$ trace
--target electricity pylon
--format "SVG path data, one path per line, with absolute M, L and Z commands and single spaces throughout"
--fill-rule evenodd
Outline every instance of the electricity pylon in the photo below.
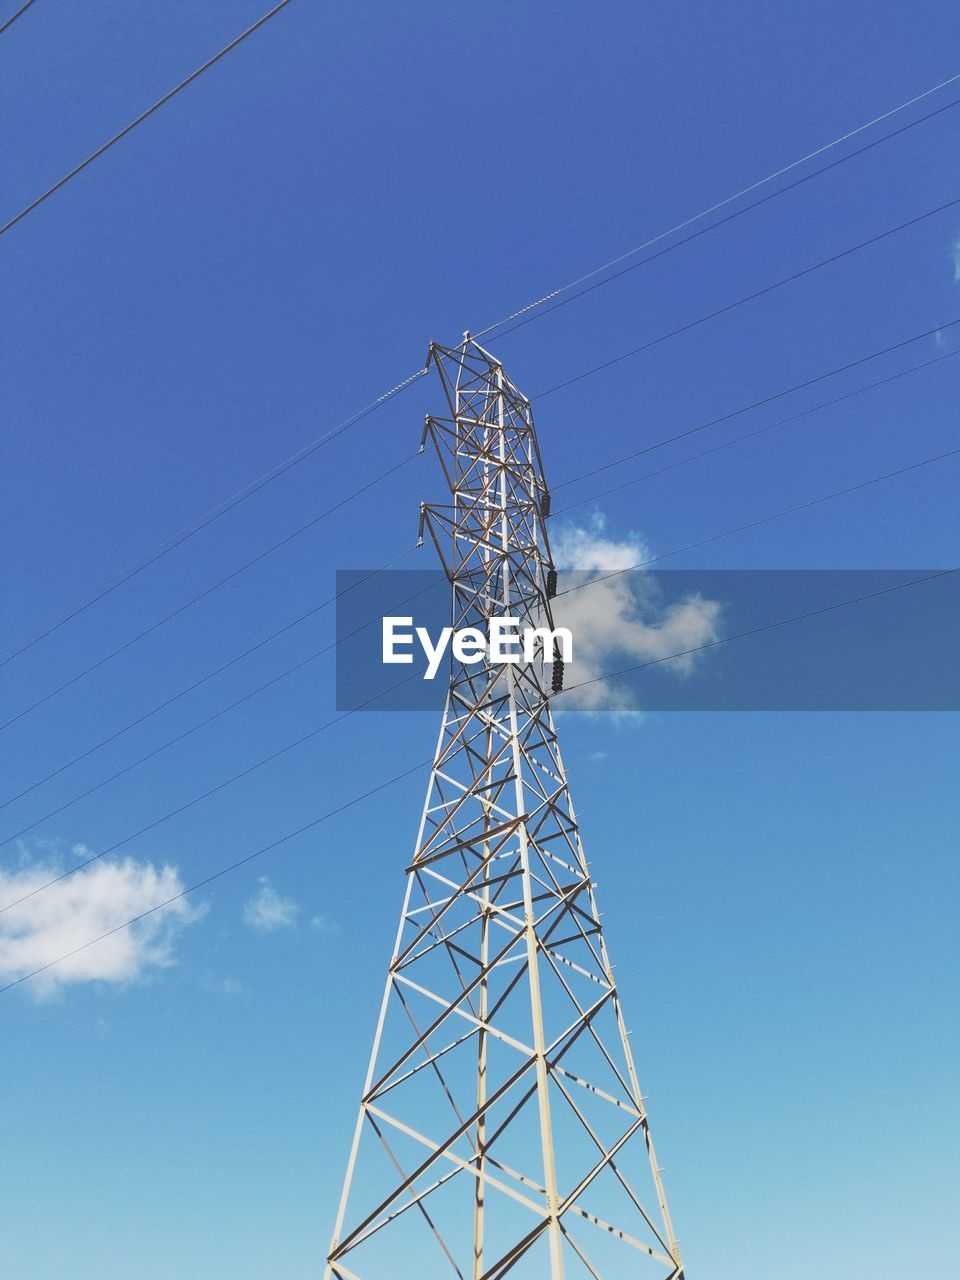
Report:
M 462 1280 L 580 1280 L 682 1280 L 683 1272 L 613 973 L 551 715 L 549 689 L 559 683 L 556 665 L 548 682 L 544 650 L 514 664 L 451 662 L 450 684 L 415 849 L 406 873 L 406 891 L 325 1274 L 327 1280 L 421 1280 L 453 1273 Z M 427 419 L 425 433 L 436 447 L 450 491 L 449 505 L 423 507 L 423 521 L 434 539 L 452 587 L 452 626 L 485 629 L 491 616 L 517 617 L 520 627 L 553 627 L 550 598 L 556 586 L 545 525 L 549 504 L 530 404 L 507 378 L 499 362 L 468 336 L 454 350 L 431 344 L 429 359 L 439 373 L 449 414 Z

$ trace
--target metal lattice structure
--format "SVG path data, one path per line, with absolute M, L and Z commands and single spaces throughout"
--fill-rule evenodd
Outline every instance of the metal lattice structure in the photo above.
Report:
M 451 1274 L 467 1280 L 679 1279 L 684 1277 L 612 969 L 551 715 L 549 668 L 541 651 L 532 660 L 505 665 L 451 663 L 450 685 L 415 849 L 406 874 L 406 893 L 325 1274 L 328 1280 L 419 1280 Z M 530 406 L 492 356 L 468 336 L 455 350 L 431 344 L 430 359 L 440 375 L 449 414 L 426 421 L 452 495 L 449 505 L 424 507 L 424 516 L 452 586 L 452 625 L 484 629 L 491 616 L 518 617 L 521 626 L 551 626 L 552 565 L 545 524 L 549 503 Z

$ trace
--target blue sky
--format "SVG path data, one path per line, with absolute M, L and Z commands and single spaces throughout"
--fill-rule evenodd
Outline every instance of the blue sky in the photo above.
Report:
M 956 7 L 948 3 L 552 5 L 294 4 L 4 238 L 3 648 L 419 367 L 429 340 L 483 327 L 956 72 Z M 956 1067 L 957 717 L 951 714 L 678 714 L 634 720 L 564 716 L 562 738 L 689 1275 L 720 1280 L 944 1272 L 956 1253 Z M 2 996 L 0 1190 L 12 1224 L 0 1242 L 0 1266 L 24 1280 L 166 1280 L 173 1276 L 317 1276 L 325 1251 L 425 779 L 414 776 L 210 887 L 131 959 L 139 979 L 22 986 Z M 547 474 L 554 482 L 960 316 L 960 206 L 541 402 L 536 409 Z M 512 378 L 529 395 L 959 195 L 958 108 L 495 344 Z M 428 455 L 2 733 L 4 797 L 15 793 L 332 593 L 335 569 L 381 564 L 416 539 L 418 501 L 440 494 L 440 473 Z M 254 1 L 67 6 L 39 0 L 2 38 L 3 213 L 12 214 L 263 12 Z M 948 361 L 569 513 L 615 542 L 668 550 L 956 447 L 957 362 Z M 427 379 L 0 672 L 5 720 L 415 448 L 440 389 Z M 147 862 L 190 883 L 299 826 L 432 751 L 433 716 L 359 715 L 123 848 L 110 864 L 140 891 Z M 0 850 L 7 878 L 103 849 L 333 717 L 333 663 L 325 657 Z M 675 559 L 695 568 L 940 568 L 958 563 L 957 458 Z M 2 840 L 331 641 L 329 609 L 3 810 Z M 953 349 L 947 335 L 657 455 L 664 462 Z M 611 484 L 651 469 L 643 461 L 611 473 Z M 571 499 L 607 487 L 599 479 L 563 491 Z

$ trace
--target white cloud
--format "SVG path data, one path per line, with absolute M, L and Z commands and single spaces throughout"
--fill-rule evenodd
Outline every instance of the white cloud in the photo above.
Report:
M 325 915 L 320 914 L 311 918 L 309 922 L 311 928 L 323 935 L 334 935 L 338 932 L 338 928 L 335 922 Z
M 150 971 L 172 965 L 174 941 L 181 930 L 202 917 L 206 909 L 183 899 L 162 906 L 184 889 L 177 868 L 127 859 L 119 862 L 100 861 L 27 898 L 64 870 L 54 862 L 26 862 L 14 870 L 0 870 L 0 906 L 26 898 L 0 914 L 0 982 L 14 981 L 151 909 L 153 913 L 72 955 L 31 980 L 30 987 L 37 995 L 49 995 L 68 985 L 87 982 L 129 983 L 145 977 Z M 90 852 L 79 844 L 71 852 L 81 859 Z
M 258 891 L 243 907 L 243 921 L 257 931 L 266 933 L 294 926 L 300 907 L 293 899 L 283 897 L 273 887 L 266 876 L 260 878 Z
M 954 283 L 960 283 L 960 234 L 958 234 L 953 243 L 951 249 L 951 258 L 954 269 Z
M 220 976 L 210 973 L 206 973 L 199 980 L 199 986 L 204 990 L 213 994 L 231 997 L 238 996 L 245 993 L 245 987 L 241 982 L 229 976 Z
M 606 518 L 600 513 L 593 513 L 587 527 L 571 525 L 561 526 L 552 539 L 553 558 L 558 568 L 582 571 L 611 571 L 628 568 L 650 558 L 653 553 L 635 532 L 627 534 L 625 538 L 618 540 L 606 536 Z
M 566 710 L 621 715 L 635 714 L 639 710 L 632 691 L 612 679 L 573 688 L 617 667 L 661 659 L 708 643 L 719 635 L 720 604 L 693 593 L 665 607 L 655 578 L 640 570 L 605 579 L 602 574 L 628 568 L 651 558 L 650 551 L 635 533 L 618 540 L 607 535 L 604 516 L 597 514 L 587 527 L 562 527 L 554 539 L 554 559 L 560 569 L 580 571 L 572 583 L 578 584 L 597 574 L 597 580 L 568 595 L 558 595 L 554 608 L 555 623 L 571 628 L 574 640 L 574 658 L 565 671 L 566 694 L 558 705 Z M 659 665 L 680 678 L 692 672 L 700 655 L 690 653 Z

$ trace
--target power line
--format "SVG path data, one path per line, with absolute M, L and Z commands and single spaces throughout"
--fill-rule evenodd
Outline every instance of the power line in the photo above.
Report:
M 689 456 L 580 499 L 554 511 L 552 516 L 559 516 L 584 505 L 647 480 L 667 473 L 723 450 L 804 418 L 888 384 L 959 356 L 960 349 L 920 363 L 886 377 L 757 428 Z M 672 442 L 666 440 L 650 446 L 641 452 L 650 452 Z M 573 477 L 568 484 L 582 477 Z M 609 466 L 620 465 L 612 462 Z
M 605 573 L 573 586 L 557 592 L 557 599 L 563 596 L 681 554 L 701 548 L 731 536 L 752 530 L 799 512 L 860 491 L 875 485 L 941 462 L 960 454 L 960 447 L 913 463 L 790 507 L 669 551 L 654 555 L 632 565 Z
M 174 541 L 166 544 L 111 584 L 98 589 L 95 596 L 30 639 L 20 648 L 0 661 L 1 667 L 105 597 L 168 553 L 324 445 L 372 413 L 422 375 L 424 371 L 420 370 L 386 392 L 323 436 L 202 517 L 198 523 L 174 536 Z M 0 228 L 0 235 L 9 230 L 200 76 L 223 58 L 289 4 L 290 0 L 281 1 L 99 148 Z M 8 21 L 7 26 L 27 8 L 29 3 Z
M 12 909 L 47 889 L 59 883 L 198 804 L 317 737 L 328 729 L 335 726 L 416 678 L 415 673 L 387 689 L 379 692 L 361 704 L 327 721 L 279 749 L 189 800 L 138 830 L 124 837 L 110 846 L 78 863 L 18 898 L 0 906 L 0 914 Z
M 402 459 L 370 481 L 354 490 L 342 499 L 264 550 L 175 609 L 71 677 L 0 725 L 0 733 L 55 697 L 159 629 L 245 572 L 320 523 L 329 516 L 397 472 L 420 455 L 415 453 Z
M 780 511 L 646 559 L 624 568 L 610 572 L 558 592 L 557 598 L 620 575 L 647 567 L 652 564 L 761 526 L 947 459 L 960 451 L 956 450 L 925 459 Z M 295 673 L 378 620 L 379 615 L 370 619 L 359 628 L 316 652 L 129 764 L 0 842 L 1 847 L 18 839 L 46 821 L 174 745 L 288 676 Z M 393 604 L 390 609 L 400 608 L 432 589 L 434 583 Z
M 119 579 L 108 585 L 95 596 L 82 604 L 70 614 L 55 622 L 40 634 L 35 635 L 17 650 L 0 660 L 0 667 L 5 665 L 104 598 L 211 523 L 288 470 L 369 414 L 424 375 L 425 370 L 420 370 L 385 394 L 366 408 L 286 460 L 236 494 L 186 530 L 175 536 L 176 540 L 165 545 L 127 572 Z M 706 423 L 642 449 L 565 480 L 552 487 L 555 492 L 574 482 L 638 457 L 647 452 L 695 433 L 778 399 L 872 360 L 895 351 L 914 342 L 950 328 L 960 322 L 956 320 L 951 320 L 934 328 L 912 336 L 883 349 L 816 376 L 712 420 Z M 25 714 L 35 707 L 28 707 L 20 714 Z M 213 589 L 230 579 L 226 578 L 212 588 Z M 61 689 L 56 689 L 49 696 L 53 696 Z M 106 661 L 121 649 L 106 657 Z M 75 678 L 82 678 L 86 671 Z M 0 731 L 7 726 L 0 724 Z M 197 601 L 191 601 L 185 608 Z M 586 375 L 578 375 L 574 380 Z M 411 455 L 410 460 L 417 455 Z
M 0 36 L 19 19 L 37 0 L 26 0 L 26 2 L 7 19 L 0 26 Z
M 54 622 L 39 634 L 31 633 L 22 647 L 0 661 L 0 666 L 10 661 L 99 601 L 190 538 L 238 504 L 312 453 L 324 444 L 360 421 L 396 395 L 411 385 L 426 373 L 426 369 L 419 369 L 342 423 L 331 432 L 291 457 L 224 503 L 202 516 L 193 526 L 189 526 L 128 571 L 121 571 L 122 576 L 117 580 L 109 580 L 103 584 L 103 589 L 95 588 L 96 594 L 67 615 Z M 698 221 L 743 196 L 875 125 L 939 91 L 960 79 L 959 74 L 936 85 L 786 166 L 666 231 L 558 289 L 481 332 L 481 336 L 517 317 L 535 309 L 566 291 L 616 265 L 623 260 Z M 898 135 L 915 124 L 922 123 L 956 104 L 952 103 L 877 141 L 882 142 Z M 823 167 L 810 177 L 817 176 L 834 165 Z M 847 158 L 851 158 L 870 148 L 862 148 Z
M 277 848 L 335 816 L 359 804 L 432 763 L 432 758 L 428 758 L 387 779 L 348 801 L 196 882 L 165 900 L 12 981 L 0 988 L 2 994 L 52 968 L 88 948 L 162 910 L 192 893 Z M 944 578 L 960 571 L 955 568 L 920 576 L 902 583 L 766 624 L 700 645 L 601 675 L 568 687 L 567 692 L 651 666 L 688 656 L 729 643 L 881 597 L 924 583 Z
M 298 828 L 194 883 L 171 897 L 43 965 L 0 988 L 0 995 L 31 979 L 113 935 L 135 924 L 260 857 L 278 848 L 299 836 L 359 804 L 430 764 L 431 760 L 423 760 L 323 814 Z
M 0 725 L 0 733 L 59 694 L 101 667 L 157 630 L 220 588 L 240 575 L 249 568 L 262 561 L 291 541 L 316 525 L 327 516 L 390 476 L 421 455 L 418 451 L 401 460 L 366 484 L 355 490 L 340 502 L 308 521 L 245 563 L 186 602 L 126 641 L 122 644 L 51 691 Z M 568 504 L 553 512 L 554 517 L 563 515 L 567 512 L 621 490 L 684 466 L 727 448 L 766 433 L 781 426 L 786 425 L 850 399 L 924 369 L 960 355 L 960 350 L 928 360 L 892 375 L 823 402 L 744 434 L 732 438 L 710 448 L 668 465 L 629 480 Z M 930 335 L 947 329 L 956 324 L 960 324 L 960 320 L 952 320 L 947 323 L 908 338 L 844 365 L 814 377 L 741 408 L 734 410 L 700 425 L 672 436 L 622 457 L 572 477 L 553 487 L 553 493 L 580 480 L 636 458 L 684 438 L 688 435 L 692 435 L 744 413 L 786 396 L 799 390 L 851 369 L 906 346 Z
M 425 374 L 425 370 L 420 370 L 380 396 L 365 407 L 295 453 L 198 519 L 194 524 L 187 526 L 128 570 L 122 570 L 119 578 L 102 583 L 102 588 L 94 588 L 98 593 L 38 634 L 32 634 L 21 647 L 0 661 L 0 668 L 100 601 L 227 513 L 386 404 Z
M 305 667 L 333 649 L 335 645 L 331 644 L 324 647 L 200 721 L 191 726 L 127 765 L 33 821 L 18 831 L 0 841 L 0 846 L 12 843 L 47 821 L 165 751 L 250 700 L 257 695 Z
M 418 380 L 427 370 L 421 369 L 384 394 L 357 414 L 283 462 L 208 514 L 197 523 L 86 602 L 33 638 L 0 662 L 1 667 L 86 610 L 250 496 L 357 423 Z M 584 371 L 532 397 L 531 402 L 541 399 L 690 330 L 890 236 L 909 228 L 960 202 L 957 198 L 849 248 L 751 294 L 728 304 L 599 365 Z M 720 421 L 826 378 L 936 332 L 932 330 L 799 384 L 716 420 Z M 951 321 L 939 328 L 951 328 L 957 321 Z
M 413 551 L 416 547 L 408 547 L 369 575 L 346 588 L 328 597 L 224 663 L 208 672 L 198 679 L 97 743 L 86 749 L 47 775 L 34 782 L 15 795 L 0 803 L 0 809 L 5 808 L 82 760 L 88 757 L 153 716 L 203 685 L 213 678 L 317 614 L 351 590 L 373 577 L 391 567 Z
M 360 626 L 323 647 L 191 726 L 55 808 L 14 833 L 0 840 L 0 847 L 13 843 L 37 827 L 170 748 L 174 746 L 233 710 L 337 648 L 347 639 L 351 639 L 380 619 L 381 615 L 376 615 Z M 391 610 L 402 607 L 432 589 L 440 582 L 417 591 L 390 606 Z
M 915 217 L 875 235 L 779 280 L 695 319 L 667 333 L 650 340 L 630 350 L 590 368 L 531 397 L 531 402 L 535 402 L 616 365 L 651 348 L 691 330 L 708 321 L 716 318 L 850 256 L 960 204 L 960 197 L 956 197 Z
M 612 488 L 575 503 L 570 504 L 566 507 L 560 509 L 553 514 L 559 515 L 587 502 L 596 500 L 596 498 L 602 496 L 606 493 L 612 492 L 672 470 L 722 449 L 764 433 L 777 427 L 783 425 L 827 408 L 882 385 L 896 380 L 909 374 L 951 358 L 955 355 L 960 354 L 960 352 L 952 352 L 945 355 L 912 367 L 911 369 L 901 371 L 889 377 L 850 392 L 818 405 L 810 407 L 796 414 L 769 424 L 763 426 L 743 435 L 722 443 L 709 449 L 703 451 L 688 458 L 680 460 L 639 477 L 634 478 L 621 485 Z M 209 673 L 198 682 L 181 691 L 171 699 L 166 700 L 133 722 L 92 747 L 88 749 L 50 774 L 33 784 L 24 791 L 4 802 L 0 804 L 0 808 L 5 807 L 16 800 L 21 798 L 40 785 L 56 776 L 63 771 L 95 751 L 112 741 L 119 736 L 167 706 L 172 702 L 177 700 L 203 683 L 214 676 L 260 647 L 278 634 L 282 634 L 286 630 L 302 621 L 317 611 L 330 601 L 328 600 L 316 608 L 311 610 L 300 618 L 289 624 L 278 633 L 275 633 L 271 636 L 260 642 L 251 649 L 231 660 L 229 662 Z M 87 791 L 76 797 L 67 804 L 59 807 L 27 827 L 18 832 L 16 837 L 10 838 L 16 838 L 30 830 L 41 822 L 55 815 L 76 801 L 84 798 L 93 791 L 120 776 L 145 760 L 150 758 L 155 754 L 164 749 L 166 745 L 172 745 L 195 730 L 188 730 L 185 734 L 178 735 L 167 744 L 149 753 L 139 761 L 118 771 L 118 773 L 105 780 Z M 297 664 L 287 672 L 280 676 L 276 677 L 236 702 L 194 727 L 194 729 L 202 727 L 226 711 L 243 702 L 258 692 L 268 687 L 286 675 L 296 671 L 308 662 L 313 660 L 329 650 L 329 648 L 334 646 L 330 646 L 321 650 L 310 658 L 301 663 Z M 801 504 L 801 506 L 796 508 L 790 508 L 787 512 L 779 513 L 774 516 L 766 517 L 757 523 L 763 524 L 768 522 L 773 519 L 781 518 L 782 515 L 790 514 L 795 510 L 803 509 L 807 505 L 815 505 L 819 502 L 828 500 L 833 497 L 837 496 L 841 496 L 842 493 L 851 492 L 858 488 L 875 483 L 879 480 L 890 478 L 904 472 L 901 470 L 879 478 L 865 482 L 864 485 L 854 486 L 853 489 L 840 491 L 841 494 L 829 495 L 825 498 L 816 500 L 811 504 Z M 870 356 L 863 357 L 858 360 L 831 372 L 835 373 L 839 372 L 876 357 L 878 355 L 887 353 L 896 350 L 910 342 L 915 341 L 920 337 L 928 336 L 937 330 L 929 330 L 912 338 L 896 344 Z M 651 449 L 657 448 L 666 443 L 670 443 L 673 439 L 682 438 L 682 435 L 691 434 L 696 431 L 702 430 L 702 427 L 691 429 L 690 432 L 681 433 L 681 436 L 668 438 L 669 439 L 650 446 L 647 449 L 639 452 L 645 452 Z M 755 526 L 751 524 L 716 536 L 715 538 L 707 539 L 706 542 L 714 541 L 718 537 L 722 537 L 729 536 L 730 533 L 739 532 Z M 824 374 L 808 381 L 807 383 L 800 384 L 790 390 L 795 390 L 831 375 L 829 374 Z M 932 461 L 939 461 L 940 457 L 934 459 L 926 460 L 922 463 L 914 464 L 916 466 L 923 466 Z M 938 326 L 941 330 L 959 322 L 955 321 L 951 321 L 946 325 Z M 774 399 L 789 392 L 782 392 L 773 397 L 767 399 Z M 706 545 L 698 543 L 686 548 L 680 550 L 692 549 L 693 546 Z M 757 404 L 765 403 L 767 401 L 758 401 Z M 676 552 L 665 553 L 669 555 L 676 554 Z M 914 467 L 909 467 L 905 469 L 910 471 Z M 721 421 L 725 419 L 716 419 L 712 421 Z M 946 454 L 941 457 L 947 457 L 952 455 Z M 735 412 L 743 412 L 746 410 L 739 410 Z M 403 552 L 404 556 L 410 552 Z M 732 414 L 725 417 L 735 416 Z M 705 425 L 712 425 L 712 423 L 704 424 Z M 570 483 L 573 481 L 568 481 L 564 483 Z M 6 843 L 9 841 L 3 841 L 2 843 Z M 393 561 L 389 563 L 394 563 L 397 561 Z M 642 567 L 638 565 L 633 567 Z M 398 466 L 405 464 L 401 463 Z
M 597 676 L 570 686 L 563 692 L 569 692 L 604 680 L 611 679 L 645 668 L 702 652 L 735 641 L 753 636 L 857 604 L 888 595 L 907 588 L 946 577 L 960 572 L 960 567 L 935 572 L 892 586 L 802 613 L 785 619 L 781 619 L 668 655 Z
M 353 416 L 353 419 L 350 419 L 345 422 L 336 429 L 313 444 L 308 446 L 304 451 L 302 451 L 283 463 L 267 474 L 258 481 L 257 481 L 243 490 L 239 494 L 235 495 L 233 499 L 229 499 L 228 503 L 222 504 L 219 508 L 215 508 L 213 513 L 212 511 L 209 516 L 204 518 L 196 525 L 192 527 L 192 529 L 179 536 L 179 537 L 175 543 L 171 545 L 166 545 L 166 547 L 160 550 L 151 557 L 147 559 L 147 561 L 143 562 L 123 579 L 115 582 L 104 591 L 101 591 L 100 595 L 96 598 L 91 600 L 75 611 L 69 616 L 72 617 L 76 617 L 78 613 L 91 606 L 91 604 L 96 603 L 96 599 L 101 599 L 105 594 L 109 594 L 109 591 L 116 589 L 124 580 L 127 581 L 133 576 L 140 572 L 150 564 L 155 562 L 157 558 L 159 558 L 173 549 L 174 545 L 178 545 L 180 542 L 185 540 L 197 532 L 211 522 L 222 515 L 239 502 L 242 502 L 246 497 L 250 497 L 251 494 L 256 492 L 266 484 L 269 484 L 271 480 L 276 479 L 276 476 L 282 475 L 285 470 L 294 465 L 304 457 L 306 457 L 308 453 L 313 452 L 322 444 L 327 443 L 329 439 L 333 439 L 335 435 L 342 433 L 342 431 L 347 429 L 349 425 L 353 425 L 353 423 L 359 420 L 370 412 L 374 411 L 376 407 L 379 407 L 381 403 L 384 403 L 386 399 L 392 398 L 392 396 L 412 384 L 417 379 L 424 374 L 424 370 L 420 370 L 416 372 L 416 374 L 411 376 L 389 392 L 378 398 L 378 401 L 373 402 L 357 415 Z M 17 717 L 15 717 L 2 726 L 0 728 L 7 727 L 29 712 L 29 710 L 35 709 L 57 694 L 65 689 L 81 678 L 100 666 L 112 657 L 121 652 L 130 645 L 134 643 L 144 635 L 150 634 L 150 631 L 155 630 L 157 626 L 164 625 L 164 621 L 169 621 L 169 617 L 162 620 L 153 627 L 149 628 L 139 636 L 135 637 L 125 645 L 119 647 L 119 649 L 108 655 L 92 666 L 84 671 L 73 677 L 48 695 L 43 699 L 38 700 L 37 703 L 33 704 L 28 708 L 19 713 Z M 63 620 L 62 620 L 45 632 L 44 635 L 49 635 L 51 630 L 56 630 L 57 627 L 65 624 L 63 623 L 69 621 L 69 617 Z M 28 645 L 24 646 L 25 650 L 27 648 L 45 636 L 36 636 Z M 813 268 L 809 268 L 803 273 L 798 273 L 802 275 L 807 273 L 811 270 L 819 269 L 819 266 L 826 265 L 826 262 L 819 264 Z M 584 373 L 586 374 L 577 375 L 577 378 L 571 380 L 578 380 L 584 376 L 589 376 L 592 372 L 600 370 L 592 370 L 590 371 Z M 856 246 L 850 250 L 844 252 L 854 252 L 856 248 L 865 247 L 863 243 L 861 246 Z M 773 285 L 763 292 L 769 292 L 769 289 L 780 287 L 780 283 L 776 285 Z M 892 234 L 894 230 L 903 229 L 902 228 L 896 228 L 888 232 L 882 234 Z M 732 306 L 737 306 L 741 305 L 742 301 L 747 301 L 742 299 L 741 301 L 733 304 Z M 553 388 L 542 394 L 550 394 L 551 391 L 560 388 Z M 18 654 L 12 654 L 6 661 L 18 656 Z M 883 238 L 878 236 L 874 241 L 866 242 L 864 243 L 873 243 L 878 238 Z M 627 356 L 617 357 L 619 361 Z M 193 603 L 196 603 L 196 599 L 202 598 L 202 595 L 197 597 Z M 23 649 L 19 649 L 17 653 L 22 653 Z M 836 256 L 835 259 L 827 260 L 828 261 L 836 261 Z M 795 275 L 792 279 L 798 278 Z M 189 607 L 188 603 L 184 608 Z M 948 108 L 943 108 L 940 110 L 945 110 Z M 931 115 L 937 114 L 939 113 L 931 113 Z M 819 172 L 824 172 L 824 170 L 819 170 Z M 701 323 L 701 321 L 696 321 L 696 323 Z M 783 284 L 788 282 L 779 282 Z M 183 611 L 174 611 L 178 613 Z M 906 225 L 914 225 L 912 224 L 903 224 Z M 827 166 L 827 168 L 831 168 L 831 166 Z M 660 341 L 664 339 L 656 339 Z M 571 508 L 563 508 L 567 510 Z M 171 615 L 175 617 L 175 613 Z M 15 799 L 19 799 L 19 797 L 15 797 Z M 839 256 L 846 256 L 844 255 L 836 255 Z M 644 348 L 636 348 L 639 349 L 646 349 Z M 920 123 L 919 121 L 914 123 Z M 902 132 L 901 130 L 896 132 Z M 883 141 L 882 139 L 877 141 Z M 813 175 L 809 176 L 813 178 Z M 928 214 L 923 216 L 929 216 Z M 587 500 L 593 500 L 592 498 Z M 930 118 L 928 117 L 923 119 Z M 216 585 L 214 589 L 216 589 Z M 45 781 L 47 781 L 45 777 Z
M 802 390 L 906 347 L 925 338 L 934 336 L 960 324 L 959 318 L 928 329 L 861 357 L 810 378 L 693 427 L 644 447 L 601 464 L 550 486 L 553 494 L 574 483 L 636 459 L 653 450 L 675 442 Z
M 517 321 L 496 335 L 498 340 L 558 309 L 591 293 L 657 260 L 762 206 L 898 136 L 960 105 L 960 99 L 956 99 L 882 137 L 871 142 L 797 179 L 785 186 L 715 221 L 598 281 Z
M 12 843 L 47 821 L 175 745 L 289 676 L 304 668 L 335 648 L 335 643 L 324 647 L 200 721 L 118 770 L 1 841 L 0 846 Z
M 330 514 L 420 456 L 418 452 L 407 457 L 321 514 L 292 532 L 93 664 L 0 726 L 0 732 L 156 630 L 317 524 Z M 647 479 L 653 478 L 711 454 L 822 410 L 923 369 L 960 355 L 958 350 L 924 362 L 820 404 L 811 407 L 679 461 L 567 505 L 553 512 L 555 516 Z M 958 320 L 949 322 L 825 373 L 691 429 L 565 481 L 553 490 L 568 486 L 575 481 L 608 469 L 796 391 L 809 386 L 957 324 Z
M 8 221 L 0 227 L 0 235 L 7 232 L 130 133 L 205 72 L 218 62 L 289 4 L 291 0 L 280 0 L 277 4 L 254 23 L 122 129 Z M 20 15 L 16 13 L 10 22 Z
M 606 262 L 480 331 L 475 336 L 479 339 L 533 310 L 541 307 L 553 299 L 617 265 L 627 259 L 710 215 L 832 149 L 960 80 L 960 73 L 948 78 L 801 157 L 642 243 L 634 248 Z
M 29 714 L 130 648 L 305 532 L 314 527 L 329 515 L 392 475 L 420 455 L 419 451 L 406 457 L 320 514 L 296 529 L 241 566 L 79 672 L 1 724 L 0 733 Z M 552 487 L 555 492 L 591 475 L 600 473 L 789 395 L 960 324 L 960 320 L 951 320 L 767 396 L 693 427 L 593 468 Z M 691 462 L 717 451 L 831 406 L 946 359 L 957 353 L 949 354 L 923 363 L 728 441 L 675 463 L 579 500 L 555 511 L 555 516 Z
M 329 599 L 300 617 L 289 624 L 278 632 L 274 633 L 243 653 L 209 673 L 199 681 L 181 691 L 170 699 L 166 700 L 125 727 L 108 736 L 107 738 L 96 744 L 57 769 L 52 773 L 47 775 L 31 785 L 26 790 L 22 791 L 1 804 L 0 808 L 5 807 L 16 800 L 21 798 L 40 785 L 51 779 L 95 751 L 106 745 L 117 737 L 121 735 L 142 722 L 151 716 L 194 689 L 206 681 L 249 654 L 278 635 L 289 629 L 313 614 L 330 602 Z M 689 458 L 681 460 L 668 466 L 640 477 L 637 477 L 615 488 L 620 489 L 641 481 L 674 469 L 718 450 L 760 434 L 779 426 L 823 409 L 871 389 L 887 382 L 893 381 L 907 374 L 940 362 L 951 357 L 956 353 L 949 353 L 946 355 L 935 359 L 931 361 L 925 362 L 908 370 L 902 371 L 890 377 L 851 392 L 820 405 L 813 406 L 797 414 L 770 424 L 764 426 L 744 435 L 729 441 L 724 442 L 720 445 L 704 451 Z M 859 359 L 837 369 L 808 380 L 804 383 L 798 384 L 794 387 L 778 393 L 774 396 L 768 397 L 764 400 L 755 402 L 755 404 L 745 408 L 751 408 L 787 394 L 791 391 L 799 389 L 837 373 L 856 366 L 880 355 L 896 350 L 909 343 L 931 334 L 937 332 L 937 329 L 924 331 L 924 332 L 909 339 L 906 339 L 891 346 L 883 349 L 881 351 Z M 692 428 L 687 432 L 681 433 L 677 436 L 671 437 L 666 440 L 650 446 L 634 455 L 629 456 L 638 456 L 639 454 L 661 446 L 663 444 L 669 443 L 688 434 L 692 434 L 716 422 L 722 421 L 729 417 L 735 416 L 735 413 L 741 413 L 746 411 L 746 409 L 741 409 L 717 419 L 712 420 L 708 423 L 696 428 Z M 579 502 L 570 504 L 566 507 L 559 510 L 555 514 L 560 514 L 586 502 L 591 501 L 604 494 L 598 494 L 590 497 Z M 128 768 L 121 770 L 115 775 L 105 781 L 112 781 L 114 777 L 119 776 L 128 771 L 128 769 L 136 766 L 128 766 Z M 960 322 L 956 321 L 951 321 L 946 324 L 937 327 L 941 330 L 948 328 L 955 324 Z M 67 806 L 62 806 L 42 819 L 38 820 L 38 822 L 46 820 L 46 817 L 53 816 Z M 411 455 L 411 457 L 402 461 L 395 466 L 400 467 L 417 455 Z M 24 834 L 28 830 L 33 829 L 31 828 L 39 823 L 35 823 L 18 833 L 18 835 Z M 84 798 L 90 792 L 86 792 L 75 798 L 75 800 Z M 298 664 L 291 670 L 297 670 L 303 664 Z M 267 687 L 276 681 L 269 681 L 263 688 Z M 187 735 L 178 735 L 174 742 Z M 151 752 L 144 759 L 150 758 L 155 753 Z M 572 483 L 572 479 L 563 483 L 566 484 Z M 90 790 L 95 790 L 104 783 Z M 615 491 L 612 489 L 603 492 L 610 492 Z M 246 700 L 246 698 L 238 700 L 241 702 Z M 289 536 L 296 536 L 296 530 L 295 533 Z M 605 468 L 598 468 L 594 470 L 600 470 Z M 617 461 L 629 460 L 627 459 L 622 459 Z M 327 651 L 321 649 L 321 653 Z M 158 751 L 164 749 L 159 747 Z M 211 719 L 216 718 L 216 716 L 209 718 Z M 917 465 L 927 465 L 925 463 Z M 588 471 L 587 475 L 592 474 Z M 606 465 L 615 465 L 612 463 Z M 262 554 L 268 554 L 268 552 Z M 208 721 L 202 723 L 208 723 Z

